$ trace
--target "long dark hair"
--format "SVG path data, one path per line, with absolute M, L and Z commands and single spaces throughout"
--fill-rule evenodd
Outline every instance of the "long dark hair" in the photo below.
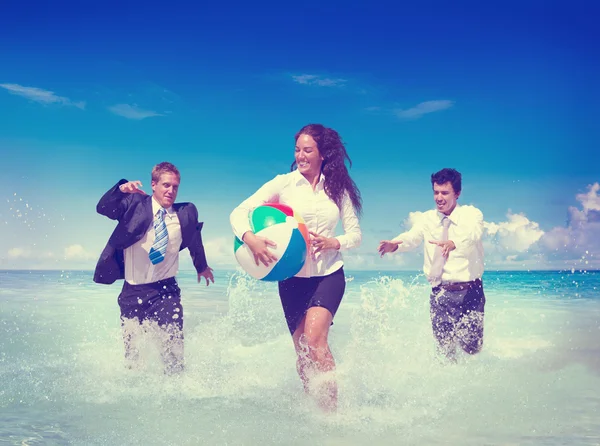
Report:
M 325 127 L 320 124 L 310 124 L 305 126 L 296 133 L 295 137 L 295 141 L 303 134 L 311 136 L 317 144 L 318 151 L 323 158 L 321 170 L 325 177 L 324 188 L 325 192 L 336 204 L 341 211 L 342 205 L 342 200 L 345 192 L 347 192 L 357 214 L 362 214 L 362 200 L 360 192 L 357 186 L 350 176 L 345 163 L 347 159 L 351 168 L 352 162 L 346 151 L 345 147 L 338 132 L 333 129 Z M 296 161 L 294 161 L 291 166 L 292 172 L 296 167 Z

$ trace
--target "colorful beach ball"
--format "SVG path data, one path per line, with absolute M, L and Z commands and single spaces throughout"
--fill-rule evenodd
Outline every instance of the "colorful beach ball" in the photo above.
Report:
M 289 206 L 277 203 L 268 203 L 259 206 L 249 213 L 250 226 L 255 234 L 266 238 L 274 242 L 278 246 L 270 248 L 278 260 L 266 266 L 261 262 L 257 265 L 251 251 L 243 241 L 235 236 L 234 247 L 235 257 L 242 268 L 254 278 L 266 281 L 281 281 L 293 276 L 299 272 L 304 265 L 309 247 L 309 235 L 307 227 L 301 218 Z

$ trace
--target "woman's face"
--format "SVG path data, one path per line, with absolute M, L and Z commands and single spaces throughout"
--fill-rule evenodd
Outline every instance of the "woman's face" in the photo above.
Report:
M 297 139 L 295 147 L 295 159 L 300 173 L 304 175 L 315 176 L 320 174 L 323 159 L 318 149 L 317 144 L 313 138 L 310 135 L 302 134 Z

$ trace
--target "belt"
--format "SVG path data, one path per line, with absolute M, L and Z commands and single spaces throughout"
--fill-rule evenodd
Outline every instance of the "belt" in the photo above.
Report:
M 481 282 L 480 278 L 475 280 L 466 282 L 461 282 L 443 283 L 432 289 L 443 289 L 449 291 L 461 291 L 469 289 L 474 286 L 481 286 Z

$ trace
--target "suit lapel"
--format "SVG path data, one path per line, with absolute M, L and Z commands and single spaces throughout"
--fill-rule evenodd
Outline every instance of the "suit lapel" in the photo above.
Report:
M 177 215 L 180 225 L 180 226 L 184 226 L 185 223 L 186 213 L 182 207 L 182 206 L 178 204 L 174 204 L 173 207 Z
M 187 227 L 188 214 L 183 206 L 174 203 L 173 207 L 177 215 L 179 221 L 182 237 L 182 246 L 187 246 L 187 234 L 185 230 Z
M 154 220 L 154 216 L 152 208 L 152 196 L 150 195 L 145 199 L 143 203 L 144 215 L 145 218 L 149 219 L 149 224 L 151 224 Z M 148 227 L 148 225 L 145 226 Z

